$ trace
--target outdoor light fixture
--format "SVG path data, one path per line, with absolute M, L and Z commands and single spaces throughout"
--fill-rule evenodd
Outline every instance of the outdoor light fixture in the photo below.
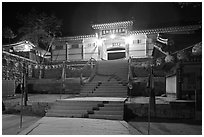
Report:
M 125 38 L 125 43 L 130 44 L 131 44 L 132 40 L 132 38 L 130 37 L 125 37 L 124 40 Z
M 112 39 L 113 39 L 117 36 L 115 34 L 111 34 L 110 37 Z
M 97 43 L 98 46 L 101 46 L 103 42 L 103 39 L 97 39 L 96 43 Z

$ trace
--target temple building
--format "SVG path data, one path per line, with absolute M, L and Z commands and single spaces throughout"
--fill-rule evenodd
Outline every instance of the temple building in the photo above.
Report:
M 63 37 L 57 38 L 52 46 L 52 62 L 59 61 L 66 61 L 88 60 L 91 58 L 98 60 L 109 60 L 125 58 L 128 59 L 129 57 L 136 58 L 146 58 L 151 57 L 154 45 L 154 41 L 158 38 L 158 34 L 165 33 L 176 33 L 192 31 L 200 28 L 202 26 L 198 25 L 171 27 L 154 29 L 138 30 L 133 30 L 133 21 L 125 21 L 121 22 L 118 22 L 101 24 L 97 24 L 91 25 L 95 32 L 95 34 L 91 35 L 74 36 L 68 37 Z

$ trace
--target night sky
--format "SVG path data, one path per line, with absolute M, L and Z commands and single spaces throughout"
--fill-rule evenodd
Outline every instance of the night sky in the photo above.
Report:
M 160 27 L 167 24 L 176 25 L 184 23 L 192 22 L 201 20 L 202 16 L 202 11 L 201 7 L 196 8 L 190 7 L 186 8 L 182 8 L 176 3 L 166 3 L 168 2 L 162 3 L 150 3 L 126 2 L 128 3 L 122 2 L 116 2 L 108 3 L 104 2 L 100 3 L 82 2 L 84 3 L 58 2 L 38 2 L 34 3 L 28 2 L 27 3 L 21 2 L 2 2 L 2 23 L 3 27 L 8 26 L 14 30 L 14 32 L 18 30 L 19 25 L 16 17 L 17 13 L 22 14 L 28 13 L 34 7 L 36 10 L 50 14 L 54 13 L 58 18 L 63 20 L 62 32 L 63 36 L 68 36 L 89 34 L 93 34 L 93 29 L 91 28 L 91 24 L 112 22 L 119 21 L 134 20 L 134 24 L 136 29 L 141 29 L 155 27 Z

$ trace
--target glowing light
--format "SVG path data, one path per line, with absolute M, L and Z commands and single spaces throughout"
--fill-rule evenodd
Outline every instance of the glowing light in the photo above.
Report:
M 111 34 L 110 37 L 112 39 L 113 39 L 117 36 L 115 34 Z
M 102 39 L 97 39 L 97 41 L 96 42 L 98 46 L 101 46 L 103 41 Z
M 131 37 L 125 37 L 125 43 L 130 44 L 131 44 L 133 40 L 132 39 Z

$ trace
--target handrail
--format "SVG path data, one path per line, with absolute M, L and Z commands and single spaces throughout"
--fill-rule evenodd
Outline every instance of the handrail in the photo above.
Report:
M 83 73 L 83 72 L 88 65 L 91 64 L 91 69 L 93 70 L 95 64 L 92 63 L 97 61 L 95 59 L 91 57 L 88 61 L 84 66 L 81 71 L 80 78 L 80 82 L 82 86 L 83 84 L 83 79 L 82 81 Z M 90 76 L 89 80 L 93 77 L 95 76 L 93 75 L 94 76 Z M 95 73 L 95 72 L 94 71 L 94 73 Z
M 131 69 L 131 57 L 129 57 L 128 62 L 128 82 L 130 82 L 131 81 L 133 77 Z
M 133 89 L 132 81 L 133 77 L 131 69 L 131 57 L 129 57 L 128 62 L 128 80 L 127 87 L 129 88 L 130 92 L 130 97 L 132 93 L 131 94 L 132 87 Z

